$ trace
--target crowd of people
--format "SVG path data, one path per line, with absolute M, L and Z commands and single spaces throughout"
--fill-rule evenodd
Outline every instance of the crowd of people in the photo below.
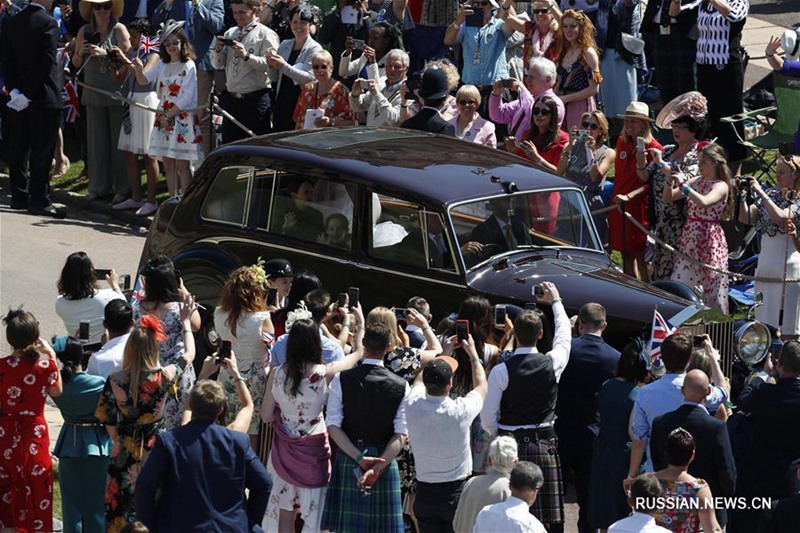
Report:
M 564 532 L 567 485 L 576 486 L 579 531 L 792 532 L 798 501 L 795 476 L 800 474 L 800 437 L 790 422 L 800 415 L 800 343 L 787 341 L 776 361 L 768 357 L 736 399 L 737 411 L 732 413 L 731 386 L 708 335 L 695 340 L 677 332 L 663 341 L 657 366 L 643 340 L 634 337 L 621 353 L 603 340 L 607 314 L 601 304 L 588 302 L 570 319 L 552 282 L 540 283 L 535 309 L 505 304 L 506 322 L 497 323 L 496 310 L 484 296 L 468 296 L 456 310 L 436 309 L 435 297 L 413 296 L 400 308 L 378 306 L 366 312 L 349 290 L 334 298 L 314 272 L 297 271 L 283 258 L 233 270 L 203 331 L 216 332 L 217 347 L 200 361 L 194 335 L 202 326 L 198 307 L 169 258 L 157 255 L 145 263 L 129 303 L 113 270 L 104 274 L 111 289 L 99 289 L 98 272 L 84 252 L 75 252 L 64 263 L 55 304 L 67 334 L 44 341 L 36 317 L 19 307 L 5 316 L 6 337 L 14 352 L 0 359 L 0 527 L 53 531 L 53 471 L 43 405 L 50 395 L 65 419 L 52 452 L 57 459 L 64 531 L 230 530 Z M 737 506 L 718 503 L 723 496 L 748 502 Z M 432 326 L 434 313 L 445 317 Z

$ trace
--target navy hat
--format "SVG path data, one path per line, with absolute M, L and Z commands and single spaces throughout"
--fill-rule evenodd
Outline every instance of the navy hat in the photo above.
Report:
M 453 357 L 447 356 L 439 356 L 428 362 L 423 371 L 423 383 L 426 385 L 432 385 L 440 388 L 446 386 L 450 381 L 454 373 L 458 366 L 458 362 Z
M 273 259 L 264 263 L 264 270 L 268 279 L 272 279 L 282 277 L 295 277 L 291 263 L 285 259 Z
M 418 91 L 418 94 L 421 98 L 429 100 L 436 100 L 446 97 L 449 93 L 449 88 L 447 78 L 445 73 L 442 69 L 436 68 L 432 68 L 425 71 L 422 75 Z

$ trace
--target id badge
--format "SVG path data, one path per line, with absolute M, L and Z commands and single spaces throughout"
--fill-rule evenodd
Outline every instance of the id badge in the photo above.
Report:
M 480 63 L 480 51 L 478 50 L 476 50 L 473 56 L 473 64 L 475 65 L 479 65 Z

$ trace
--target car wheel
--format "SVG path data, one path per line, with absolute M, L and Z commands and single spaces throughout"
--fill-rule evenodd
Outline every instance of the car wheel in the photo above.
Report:
M 195 296 L 196 301 L 204 307 L 200 309 L 202 324 L 200 330 L 195 333 L 196 357 L 196 372 L 202 366 L 202 362 L 206 356 L 216 351 L 218 339 L 214 324 L 214 310 L 228 275 L 217 268 L 206 263 L 199 264 L 191 262 L 176 264 L 177 269 L 181 272 L 181 277 L 187 290 Z

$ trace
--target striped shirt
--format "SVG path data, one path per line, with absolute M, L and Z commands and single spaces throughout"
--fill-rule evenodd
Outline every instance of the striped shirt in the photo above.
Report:
M 699 10 L 697 25 L 699 36 L 697 43 L 696 63 L 703 65 L 728 65 L 731 45 L 734 40 L 738 42 L 741 36 L 741 31 L 749 10 L 749 0 L 727 0 L 730 10 L 729 16 L 723 17 L 710 2 L 703 2 Z

